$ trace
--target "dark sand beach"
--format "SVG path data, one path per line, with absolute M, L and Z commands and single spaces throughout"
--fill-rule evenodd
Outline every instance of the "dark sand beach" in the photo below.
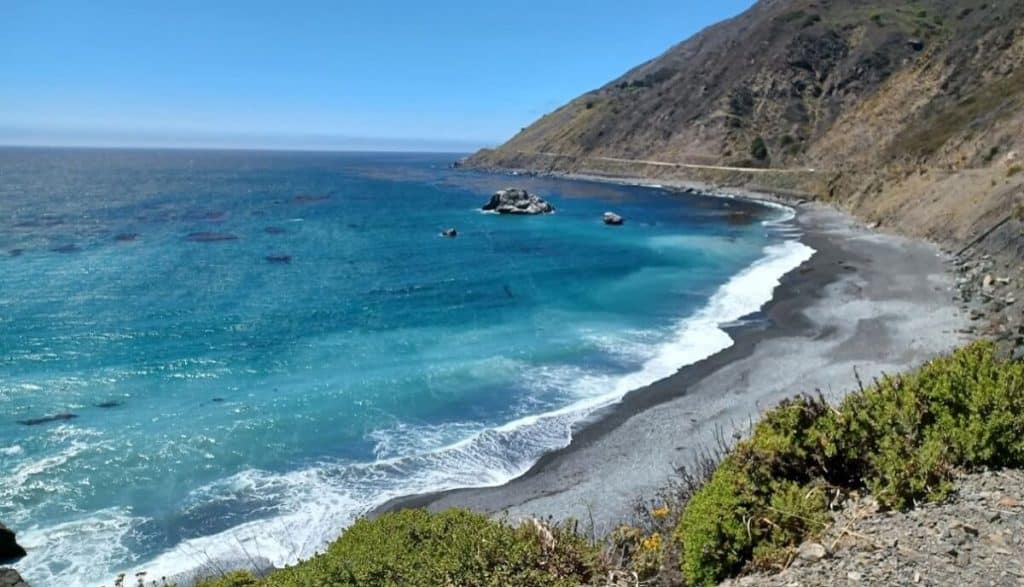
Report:
M 952 300 L 953 281 L 947 257 L 929 243 L 869 231 L 846 214 L 820 204 L 800 205 L 796 222 L 803 231 L 802 241 L 817 251 L 813 258 L 783 279 L 772 301 L 750 320 L 727 329 L 736 344 L 721 352 L 678 371 L 674 376 L 635 391 L 578 427 L 569 446 L 546 455 L 524 475 L 500 487 L 455 490 L 393 500 L 376 512 L 420 506 L 435 510 L 458 506 L 498 515 L 576 518 L 600 534 L 629 519 L 637 499 L 654 499 L 679 467 L 692 463 L 695 455 L 715 444 L 718 437 L 731 438 L 747 429 L 760 413 L 788 396 L 819 391 L 833 400 L 856 388 L 856 375 L 865 381 L 910 369 L 960 343 L 967 319 Z

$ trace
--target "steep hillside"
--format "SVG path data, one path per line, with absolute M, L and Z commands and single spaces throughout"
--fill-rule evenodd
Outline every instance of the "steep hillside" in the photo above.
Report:
M 983 244 L 998 253 L 1019 246 L 1012 236 L 1024 228 L 1012 214 L 1024 196 L 1024 14 L 1024 0 L 921 0 L 913 2 L 883 2 L 879 0 L 762 0 L 745 13 L 708 29 L 602 87 L 583 95 L 537 121 L 497 149 L 481 151 L 467 161 L 468 166 L 700 179 L 726 185 L 781 183 L 764 179 L 786 175 L 785 185 L 817 197 L 833 199 L 869 220 L 956 246 L 965 245 L 1001 221 L 1000 229 Z M 764 169 L 768 171 L 711 173 L 685 165 L 701 165 Z

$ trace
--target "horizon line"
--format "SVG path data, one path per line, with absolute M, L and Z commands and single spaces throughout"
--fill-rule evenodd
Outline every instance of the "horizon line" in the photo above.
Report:
M 72 143 L 35 144 L 7 142 L 0 141 L 0 149 L 71 149 L 94 150 L 129 150 L 168 151 L 234 151 L 257 152 L 342 153 L 351 153 L 442 154 L 461 155 L 470 154 L 485 147 L 466 150 L 434 150 L 395 148 L 367 148 L 363 149 L 347 147 L 296 147 L 280 146 L 276 147 L 244 146 L 177 145 L 122 144 L 116 145 Z

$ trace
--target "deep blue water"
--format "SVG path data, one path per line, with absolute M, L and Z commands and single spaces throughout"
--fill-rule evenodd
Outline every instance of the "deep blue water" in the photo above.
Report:
M 718 325 L 754 312 L 769 298 L 778 278 L 809 255 L 786 221 L 787 211 L 736 201 L 669 194 L 658 189 L 448 170 L 449 155 L 22 149 L 0 149 L 0 520 L 15 529 L 31 554 L 15 566 L 37 586 L 108 583 L 117 571 L 147 568 L 152 578 L 214 559 L 264 557 L 280 565 L 318 550 L 358 514 L 396 495 L 459 486 L 499 484 L 523 472 L 544 453 L 568 443 L 573 426 L 594 409 L 730 344 Z M 558 212 L 544 217 L 505 217 L 478 212 L 492 191 L 508 185 L 522 185 L 553 202 Z M 600 220 L 607 209 L 627 217 L 624 227 L 605 227 Z M 76 418 L 33 425 L 18 422 L 66 413 Z M 458 239 L 439 238 L 440 229 L 457 227 Z

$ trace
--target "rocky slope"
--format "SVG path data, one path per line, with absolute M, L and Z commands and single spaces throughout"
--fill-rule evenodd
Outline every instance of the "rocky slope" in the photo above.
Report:
M 831 200 L 882 226 L 936 240 L 956 251 L 998 226 L 976 246 L 991 254 L 1018 258 L 1023 246 L 1024 172 L 1024 0 L 920 0 L 906 3 L 874 0 L 762 0 L 743 14 L 711 27 L 604 86 L 583 95 L 534 123 L 497 149 L 481 151 L 465 162 L 474 167 L 701 180 L 719 185 L 781 188 Z M 744 169 L 701 169 L 690 164 Z
M 870 498 L 851 501 L 843 511 L 836 513 L 834 525 L 816 541 L 804 543 L 788 569 L 776 575 L 752 575 L 726 582 L 726 587 L 765 586 L 800 587 L 838 585 L 993 585 L 1018 586 L 1024 584 L 1024 475 L 1018 470 L 969 475 L 958 479 L 958 494 L 948 502 L 924 505 L 907 513 L 878 512 L 877 504 Z

